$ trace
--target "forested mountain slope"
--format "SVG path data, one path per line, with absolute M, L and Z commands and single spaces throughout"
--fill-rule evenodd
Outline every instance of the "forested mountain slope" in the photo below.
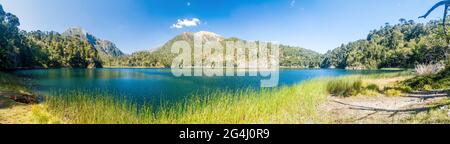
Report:
M 58 68 L 62 67 L 85 68 L 91 68 L 102 67 L 102 60 L 111 57 L 116 57 L 124 55 L 113 43 L 105 40 L 101 40 L 85 32 L 81 29 L 69 29 L 66 33 L 62 34 L 55 32 L 32 31 L 32 32 L 21 31 L 18 27 L 20 24 L 19 18 L 13 14 L 5 12 L 0 4 L 0 70 L 5 70 L 27 68 Z
M 73 27 L 75 28 L 70 28 L 63 33 L 63 35 L 68 36 L 75 37 L 88 42 L 96 48 L 100 55 L 114 57 L 124 56 L 124 53 L 118 48 L 117 48 L 115 44 L 110 41 L 100 39 L 91 34 L 87 32 L 83 29 L 79 27 Z
M 167 42 L 162 46 L 151 51 L 143 51 L 134 53 L 131 55 L 124 57 L 118 59 L 109 63 L 113 66 L 122 66 L 155 67 L 170 67 L 172 61 L 177 55 L 171 52 L 171 48 L 173 44 L 177 41 L 185 41 L 191 44 L 191 47 L 193 47 L 194 39 L 194 35 L 200 36 L 203 40 L 203 42 L 208 41 L 216 41 L 221 42 L 225 48 L 225 41 L 245 41 L 238 38 L 226 38 L 211 32 L 201 31 L 196 33 L 190 32 L 186 32 L 176 36 Z M 318 53 L 304 48 L 288 46 L 284 45 L 280 45 L 280 66 L 287 67 L 306 68 L 310 68 L 319 67 L 321 60 L 321 55 Z
M 418 64 L 438 62 L 445 59 L 445 56 L 448 55 L 449 48 L 444 38 L 440 21 L 432 21 L 426 24 L 416 23 L 412 20 L 408 21 L 401 19 L 399 24 L 393 25 L 387 24 L 379 29 L 371 31 L 368 35 L 367 38 L 346 44 L 326 53 L 322 62 L 321 67 L 327 68 L 332 67 L 352 69 L 373 69 L 391 67 L 411 68 Z

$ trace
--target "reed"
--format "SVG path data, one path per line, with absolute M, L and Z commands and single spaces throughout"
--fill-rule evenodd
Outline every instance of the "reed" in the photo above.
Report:
M 41 108 L 53 115 L 59 117 L 63 123 L 92 124 L 100 123 L 103 124 L 238 124 L 271 123 L 324 123 L 327 121 L 318 115 L 317 106 L 327 98 L 326 79 L 318 79 L 305 82 L 295 86 L 270 89 L 255 90 L 249 89 L 237 92 L 217 91 L 206 94 L 209 96 L 195 95 L 191 96 L 184 101 L 170 106 L 162 105 L 156 109 L 150 105 L 146 104 L 141 104 L 121 98 L 115 97 L 97 92 L 84 92 L 80 91 L 68 92 L 61 91 L 55 92 L 46 98 L 45 102 Z
M 361 78 L 358 76 L 346 76 L 348 77 L 343 77 L 337 78 L 330 80 L 327 84 L 327 91 L 335 96 L 339 96 L 346 97 L 356 95 L 363 89 L 362 82 Z

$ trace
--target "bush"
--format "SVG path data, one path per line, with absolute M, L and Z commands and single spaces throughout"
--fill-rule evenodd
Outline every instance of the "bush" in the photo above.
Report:
M 424 90 L 425 86 L 427 86 L 427 88 L 436 89 L 449 89 L 450 87 L 450 67 L 447 67 L 446 69 L 442 71 L 437 74 L 425 76 L 418 76 L 414 78 L 404 81 L 403 84 L 404 85 L 411 87 L 412 89 L 419 90 Z
M 381 94 L 377 91 L 366 89 L 362 91 L 361 94 L 365 96 L 377 96 Z
M 411 87 L 415 89 L 420 89 L 424 87 L 426 85 L 430 85 L 434 83 L 434 81 L 431 77 L 427 76 L 421 76 L 405 81 L 405 83 L 406 85 Z
M 403 85 L 399 87 L 399 91 L 400 90 L 403 92 L 408 93 L 410 93 L 414 90 L 409 86 L 407 86 Z
M 334 79 L 328 82 L 327 85 L 327 91 L 331 94 L 335 95 L 336 96 L 341 96 L 345 97 L 357 95 L 362 89 L 362 81 L 360 78 L 350 77 L 343 77 L 345 78 L 340 78 Z
M 422 76 L 426 76 L 436 74 L 440 72 L 440 71 L 444 69 L 444 66 L 443 65 L 438 63 L 439 64 L 423 64 L 417 65 L 415 69 L 417 74 Z
M 367 86 L 366 89 L 369 90 L 376 91 L 380 91 L 379 87 L 377 87 L 379 86 L 375 84 L 371 84 Z
M 385 94 L 388 96 L 401 96 L 402 94 L 403 93 L 399 90 L 393 89 L 389 89 L 387 90 L 386 90 Z
M 378 96 L 380 91 L 380 89 L 378 85 L 374 84 L 370 84 L 368 85 L 358 93 L 362 94 L 360 95 L 369 96 Z
M 433 89 L 434 88 L 430 85 L 425 85 L 423 88 L 423 90 L 428 91 L 432 91 Z

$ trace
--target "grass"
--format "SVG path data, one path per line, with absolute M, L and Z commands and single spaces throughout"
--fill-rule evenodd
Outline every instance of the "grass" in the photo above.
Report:
M 433 89 L 450 89 L 450 67 L 447 67 L 447 68 L 440 72 L 436 74 L 423 76 L 417 76 L 404 82 L 403 81 L 403 85 L 411 87 L 412 89 L 419 90 L 425 90 L 425 91 Z
M 107 94 L 99 92 L 83 92 L 79 91 L 69 92 L 56 92 L 47 98 L 41 109 L 58 118 L 64 123 L 91 124 L 99 123 L 106 124 L 260 124 L 265 123 L 276 124 L 319 123 L 329 123 L 330 118 L 323 115 L 318 106 L 326 101 L 331 92 L 341 93 L 342 95 L 358 93 L 365 89 L 373 90 L 376 95 L 378 87 L 370 84 L 364 84 L 362 79 L 372 77 L 374 75 L 359 75 L 334 78 L 322 78 L 306 81 L 293 86 L 270 89 L 255 90 L 249 89 L 238 92 L 232 92 L 220 91 L 212 92 L 204 96 L 196 95 L 186 98 L 185 102 L 175 104 L 170 106 L 164 105 L 157 109 L 153 108 L 149 105 L 140 105 L 122 98 L 115 98 Z M 42 120 L 50 119 L 43 116 Z
M 34 123 L 41 124 L 59 124 L 63 123 L 61 119 L 51 114 L 47 111 L 45 110 L 48 109 L 44 106 L 46 105 L 33 105 L 31 108 L 32 118 Z
M 331 78 L 327 85 L 327 91 L 331 94 L 335 96 L 341 97 L 360 96 L 380 96 L 384 94 L 391 96 L 400 96 L 403 92 L 407 93 L 413 91 L 409 86 L 400 85 L 402 81 L 412 78 L 413 72 L 410 70 L 404 70 L 404 71 L 384 73 L 373 74 L 363 75 L 357 75 L 347 76 L 335 78 Z
M 7 91 L 10 92 L 29 93 L 30 91 L 27 87 L 27 80 L 23 78 L 19 77 L 13 75 L 8 73 L 0 72 L 0 92 L 3 91 L 3 92 Z
M 446 98 L 438 102 L 427 105 L 429 106 L 427 107 L 434 108 L 428 111 L 418 113 L 412 116 L 408 117 L 401 121 L 404 123 L 415 124 L 449 124 L 450 122 L 450 109 L 448 108 L 450 105 L 450 98 Z M 446 108 L 443 107 L 447 106 L 446 107 Z
M 401 91 L 396 89 L 389 89 L 385 91 L 385 94 L 388 96 L 393 97 L 398 96 L 402 96 L 403 95 Z
M 102 92 L 84 91 L 58 91 L 51 94 L 45 98 L 45 102 L 41 104 L 32 106 L 31 111 L 33 123 L 54 124 L 62 123 L 91 124 L 287 124 L 310 123 L 332 123 L 333 119 L 320 110 L 319 106 L 325 102 L 330 94 L 345 96 L 361 95 L 372 96 L 376 96 L 382 93 L 390 93 L 394 96 L 402 92 L 402 88 L 393 88 L 392 84 L 411 77 L 405 72 L 399 72 L 395 73 L 391 73 L 364 75 L 357 75 L 334 78 L 322 78 L 306 81 L 294 86 L 257 90 L 248 89 L 237 92 L 217 91 L 206 94 L 209 96 L 194 95 L 186 98 L 185 102 L 177 103 L 173 105 L 162 105 L 158 109 L 146 104 L 141 104 L 122 98 L 118 98 Z M 447 122 L 443 111 L 434 110 L 427 113 L 421 113 L 413 116 L 408 120 L 404 121 L 408 123 L 426 123 Z
M 33 106 L 18 103 L 11 99 L 4 97 L 0 96 L 0 123 L 14 124 L 21 123 L 39 123 L 34 120 L 33 115 L 31 112 L 31 107 Z M 31 90 L 29 88 L 29 82 L 27 79 L 16 76 L 8 73 L 0 72 L 0 92 L 8 92 L 26 94 L 31 94 Z
M 343 77 L 337 78 L 330 80 L 327 84 L 327 91 L 331 94 L 335 95 L 336 96 L 348 97 L 350 96 L 357 95 L 362 89 L 362 81 L 360 77 L 358 76 L 352 76 L 348 77 Z
M 327 99 L 328 94 L 326 90 L 326 84 L 328 80 L 322 79 L 316 80 L 308 81 L 295 86 L 272 89 L 265 89 L 258 91 L 249 89 L 239 92 L 213 92 L 206 98 L 200 98 L 200 96 L 192 96 L 188 98 L 186 102 L 180 103 L 167 107 L 163 106 L 157 110 L 153 109 L 147 105 L 138 105 L 131 101 L 100 94 L 93 92 L 60 92 L 46 98 L 45 102 L 39 111 L 46 111 L 52 115 L 60 118 L 63 123 L 92 124 L 98 123 L 107 124 L 238 124 L 271 123 L 327 123 L 318 113 L 317 106 Z M 49 122 L 42 121 L 44 124 Z

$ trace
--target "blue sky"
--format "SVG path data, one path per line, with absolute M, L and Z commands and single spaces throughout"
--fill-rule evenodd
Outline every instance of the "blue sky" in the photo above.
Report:
M 274 41 L 285 44 L 307 48 L 322 53 L 337 47 L 341 44 L 366 37 L 369 31 L 378 28 L 388 22 L 394 25 L 401 18 L 411 19 L 420 22 L 425 22 L 431 19 L 437 19 L 442 16 L 443 8 L 439 9 L 430 16 L 428 20 L 420 20 L 416 18 L 424 14 L 431 6 L 440 0 L 0 0 L 5 10 L 16 14 L 21 20 L 21 28 L 25 30 L 39 30 L 63 32 L 67 28 L 77 26 L 82 27 L 99 38 L 111 40 L 121 49 L 127 53 L 143 50 L 149 50 L 159 46 L 176 35 L 182 32 L 210 31 L 228 37 L 237 37 L 249 40 Z

